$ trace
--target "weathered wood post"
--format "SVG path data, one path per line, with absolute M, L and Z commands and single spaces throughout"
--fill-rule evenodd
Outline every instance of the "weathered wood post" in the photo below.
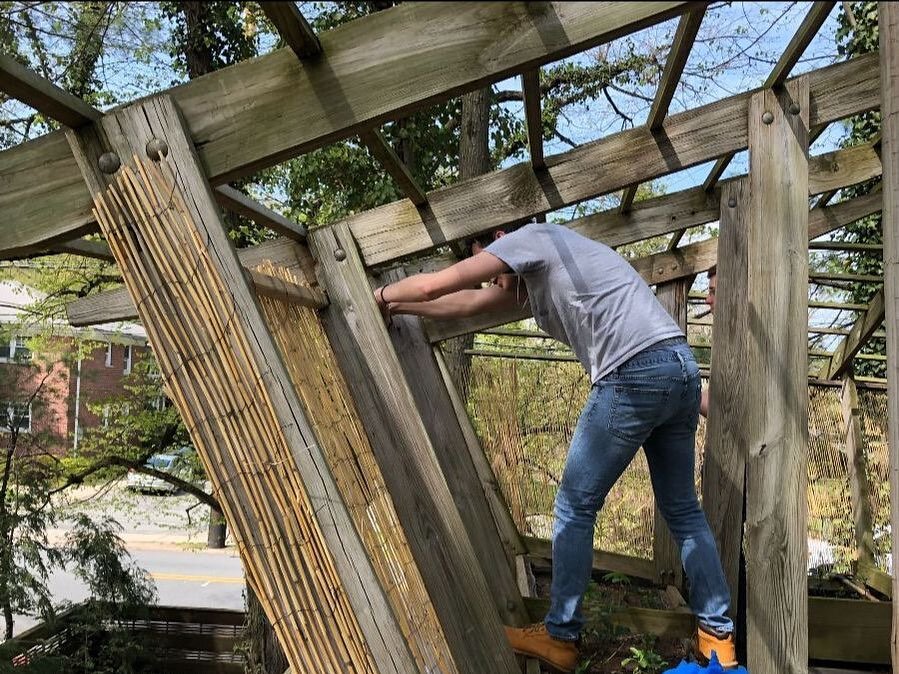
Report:
M 887 341 L 888 419 L 888 435 L 890 458 L 890 477 L 893 572 L 893 598 L 899 598 L 899 545 L 895 544 L 899 528 L 899 331 L 899 257 L 899 162 L 899 43 L 899 8 L 893 2 L 878 2 L 879 20 L 882 136 L 883 194 L 884 288 Z M 894 673 L 899 667 L 899 601 L 893 601 L 892 661 Z
M 846 456 L 850 490 L 850 497 L 858 562 L 858 573 L 863 576 L 874 567 L 874 557 L 875 553 L 867 476 L 864 453 L 864 441 L 861 427 L 857 388 L 853 377 L 849 374 L 844 376 L 841 394 L 841 407 L 844 426 L 844 451 Z
M 755 674 L 804 674 L 808 667 L 807 519 L 808 366 L 807 357 L 808 263 L 808 141 L 809 99 L 808 78 L 802 77 L 790 81 L 783 89 L 759 91 L 750 98 L 749 113 L 750 193 L 747 236 L 748 286 L 748 356 L 743 365 L 748 383 L 744 408 L 748 432 L 747 493 L 745 551 L 747 571 L 747 633 L 748 669 Z

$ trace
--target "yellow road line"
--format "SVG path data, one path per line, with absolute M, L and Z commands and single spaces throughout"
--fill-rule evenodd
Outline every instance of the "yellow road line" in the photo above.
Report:
M 242 578 L 236 577 L 224 577 L 170 573 L 160 572 L 150 572 L 148 575 L 155 580 L 160 581 L 177 581 L 226 584 L 239 584 L 243 585 L 246 581 Z

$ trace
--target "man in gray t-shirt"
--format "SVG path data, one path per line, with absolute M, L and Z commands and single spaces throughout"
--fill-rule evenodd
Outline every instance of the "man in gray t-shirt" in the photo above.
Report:
M 696 497 L 694 480 L 695 436 L 700 404 L 699 370 L 683 334 L 630 264 L 608 247 L 556 224 L 531 224 L 511 233 L 497 229 L 489 238 L 471 243 L 472 256 L 440 272 L 415 275 L 376 290 L 374 297 L 387 318 L 395 312 L 440 318 L 458 318 L 529 303 L 539 327 L 572 348 L 593 383 L 572 439 L 554 506 L 553 567 L 550 609 L 540 626 L 506 629 L 513 651 L 540 659 L 562 672 L 573 672 L 578 662 L 577 642 L 584 623 L 580 607 L 591 573 L 595 518 L 610 490 L 642 446 L 646 455 L 656 501 L 679 547 L 690 586 L 690 604 L 697 616 L 696 655 L 705 662 L 715 653 L 723 667 L 736 667 L 733 624 L 728 615 L 730 597 L 712 534 Z

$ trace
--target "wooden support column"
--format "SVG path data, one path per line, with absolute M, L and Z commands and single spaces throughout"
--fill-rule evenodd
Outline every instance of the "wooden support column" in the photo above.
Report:
M 293 669 L 307 671 L 412 672 L 417 669 L 301 404 L 226 232 L 181 116 L 170 97 L 160 96 L 128 106 L 69 136 L 73 152 L 95 202 L 95 212 L 154 348 L 166 385 L 198 449 L 236 539 L 251 587 L 259 596 Z
M 890 455 L 891 526 L 893 533 L 892 555 L 893 563 L 893 597 L 899 597 L 899 548 L 895 538 L 899 529 L 899 43 L 899 7 L 890 2 L 878 2 L 880 53 L 883 184 L 883 213 L 885 325 L 887 336 L 888 422 L 888 444 Z M 899 670 L 899 600 L 892 603 L 893 628 L 891 644 L 893 671 Z
M 655 564 L 658 582 L 664 585 L 672 585 L 683 591 L 684 578 L 680 550 L 671 534 L 658 506 L 655 506 L 654 514 L 653 560 Z M 687 327 L 687 295 L 694 279 L 686 278 L 658 285 L 656 296 L 686 335 Z
M 492 595 L 438 462 L 377 306 L 355 241 L 345 223 L 312 231 L 308 237 L 331 305 L 321 314 L 329 339 L 354 396 L 362 420 L 429 595 L 435 607 L 459 673 L 517 673 L 516 661 L 506 643 Z
M 806 76 L 791 81 L 780 91 L 766 90 L 753 95 L 749 104 L 750 198 L 747 254 L 748 264 L 748 357 L 742 364 L 748 384 L 743 407 L 748 429 L 747 496 L 745 551 L 747 571 L 747 634 L 748 668 L 754 674 L 805 674 L 808 664 L 807 520 L 808 373 L 807 369 L 808 249 L 808 158 L 809 90 Z
M 864 441 L 861 426 L 856 385 L 852 376 L 846 375 L 843 380 L 841 395 L 841 406 L 844 425 L 844 438 L 848 469 L 851 505 L 855 532 L 857 554 L 860 573 L 874 565 L 874 546 L 872 522 L 869 500 L 869 493 L 864 453 Z
M 751 373 L 746 369 L 748 312 L 747 237 L 749 198 L 747 177 L 722 186 L 721 210 L 717 256 L 717 299 L 713 333 L 713 344 L 709 390 L 709 410 L 702 480 L 703 506 L 718 547 L 731 595 L 731 616 L 737 624 L 738 633 L 744 628 L 743 616 L 738 615 L 744 500 L 747 435 L 744 399 L 749 386 Z
M 446 481 L 484 575 L 488 582 L 497 612 L 504 624 L 520 626 L 527 622 L 527 616 L 513 571 L 515 558 L 510 546 L 504 546 L 466 442 L 460 419 L 456 414 L 448 389 L 437 364 L 433 349 L 422 328 L 420 319 L 415 316 L 395 316 L 388 330 L 408 385 L 414 399 Z M 407 277 L 400 268 L 384 273 L 381 283 L 392 283 Z

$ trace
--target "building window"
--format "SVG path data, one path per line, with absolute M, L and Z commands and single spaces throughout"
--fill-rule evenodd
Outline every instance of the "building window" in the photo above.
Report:
M 133 348 L 130 344 L 124 347 L 124 374 L 127 375 L 131 373 L 132 369 Z
M 113 346 L 111 342 L 108 342 L 107 345 L 105 364 L 106 367 L 112 367 L 112 354 Z
M 0 431 L 7 433 L 11 432 L 15 430 L 21 433 L 30 433 L 31 427 L 32 412 L 30 403 L 6 401 L 0 403 L 0 410 L 6 409 L 6 417 L 3 421 L 3 427 Z
M 0 362 L 22 362 L 30 360 L 32 354 L 26 343 L 26 337 L 18 335 L 14 335 L 8 341 L 0 345 Z

